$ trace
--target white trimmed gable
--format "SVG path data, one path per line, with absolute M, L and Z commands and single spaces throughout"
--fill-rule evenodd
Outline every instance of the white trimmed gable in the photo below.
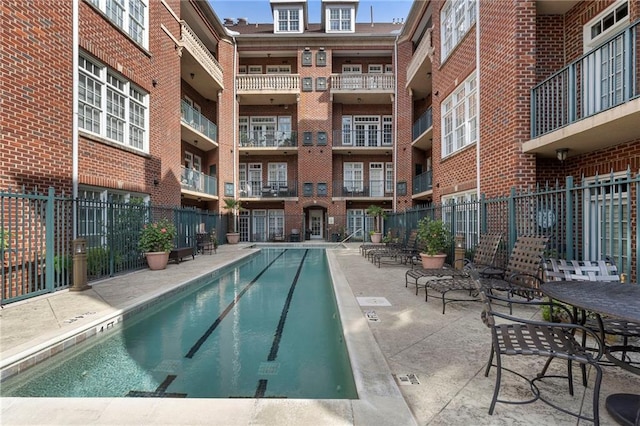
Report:
M 273 17 L 273 28 L 274 34 L 290 34 L 303 33 L 308 27 L 308 15 L 307 0 L 270 0 Z
M 322 0 L 322 8 L 321 12 L 322 16 L 321 20 L 322 26 L 326 33 L 354 33 L 355 29 L 356 17 L 359 0 Z

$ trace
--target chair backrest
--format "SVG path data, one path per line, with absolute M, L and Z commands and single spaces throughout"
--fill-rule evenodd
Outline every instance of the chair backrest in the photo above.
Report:
M 411 230 L 411 231 L 407 240 L 405 247 L 409 249 L 412 249 L 416 247 L 417 235 L 417 230 Z
M 544 265 L 545 281 L 552 281 L 574 280 L 585 281 L 620 282 L 620 277 L 616 265 L 611 259 L 605 259 L 596 261 L 586 260 L 569 260 L 549 258 L 544 260 Z
M 495 261 L 496 254 L 502 237 L 501 233 L 494 234 L 490 233 L 491 234 L 482 234 L 478 244 L 475 249 L 473 259 L 473 263 L 476 265 L 493 266 Z
M 518 285 L 533 288 L 538 288 L 540 283 L 538 279 L 533 278 L 539 275 L 545 249 L 550 237 L 526 236 L 520 236 L 517 240 L 510 254 L 509 260 L 505 272 L 505 278 L 508 279 L 513 276 L 518 276 Z

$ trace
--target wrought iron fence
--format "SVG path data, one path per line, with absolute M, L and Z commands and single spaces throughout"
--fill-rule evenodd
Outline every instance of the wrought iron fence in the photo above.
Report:
M 640 230 L 636 224 L 639 212 L 638 201 L 640 194 L 640 174 L 633 175 L 628 171 L 623 174 L 611 174 L 589 179 L 582 178 L 580 184 L 575 184 L 573 177 L 567 177 L 565 185 L 539 186 L 530 190 L 517 191 L 513 189 L 507 197 L 483 198 L 461 203 L 432 204 L 409 209 L 401 213 L 390 214 L 385 221 L 385 230 L 399 230 L 405 240 L 411 229 L 416 229 L 419 220 L 426 215 L 445 221 L 453 235 L 461 235 L 464 239 L 465 248 L 471 252 L 476 245 L 480 234 L 500 232 L 503 236 L 503 243 L 500 248 L 498 259 L 504 264 L 518 237 L 526 235 L 544 235 L 550 238 L 545 256 L 581 260 L 601 259 L 607 256 L 614 259 L 621 273 L 625 273 L 632 281 L 636 282 L 639 257 L 637 248 L 640 241 Z M 454 249 L 453 244 L 448 253 L 452 258 Z
M 144 267 L 144 258 L 138 247 L 139 234 L 144 224 L 166 218 L 177 227 L 176 247 L 197 247 L 197 234 L 215 231 L 222 245 L 227 231 L 227 215 L 190 208 L 145 205 L 138 199 L 125 203 L 55 196 L 53 188 L 45 194 L 6 191 L 0 193 L 0 217 L 1 303 L 7 303 L 69 287 L 72 277 L 72 224 L 76 221 L 77 237 L 86 238 L 89 280 L 95 280 Z M 462 235 L 465 247 L 471 254 L 481 233 L 502 232 L 503 242 L 499 250 L 498 261 L 504 265 L 517 238 L 524 235 L 544 235 L 550 238 L 546 256 L 570 259 L 598 259 L 608 256 L 614 259 L 620 272 L 626 274 L 630 281 L 638 282 L 638 275 L 640 231 L 637 225 L 640 190 L 640 174 L 609 174 L 590 179 L 582 178 L 577 185 L 571 176 L 561 185 L 538 186 L 529 190 L 514 190 L 504 196 L 451 203 L 426 205 L 387 215 L 382 232 L 388 237 L 404 242 L 423 216 L 445 220 L 453 235 Z M 347 241 L 369 241 L 369 234 L 375 227 L 374 218 L 366 215 L 364 209 L 355 209 L 344 215 L 327 215 L 308 217 L 304 214 L 284 215 L 284 209 L 243 211 L 239 218 L 239 230 L 243 241 L 301 241 L 306 240 Z M 453 256 L 453 245 L 448 254 Z

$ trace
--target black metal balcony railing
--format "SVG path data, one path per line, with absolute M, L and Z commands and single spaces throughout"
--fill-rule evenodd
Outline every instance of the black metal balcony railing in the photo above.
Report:
M 181 188 L 210 195 L 217 196 L 217 181 L 216 177 L 209 176 L 199 171 L 189 168 L 183 166 L 181 173 Z
M 244 198 L 255 198 L 259 199 L 268 198 L 277 198 L 296 197 L 298 194 L 297 185 L 297 181 L 241 181 L 239 188 L 239 197 Z
M 293 147 L 297 146 L 297 132 L 293 131 L 251 131 L 249 132 L 240 132 L 240 147 Z
M 579 58 L 532 89 L 531 100 L 531 137 L 534 138 L 608 109 L 622 104 L 640 95 L 640 88 L 638 72 L 638 55 L 635 43 L 639 36 L 638 31 L 640 20 L 627 28 L 614 37 L 597 48 Z
M 393 194 L 391 181 L 379 180 L 372 180 L 368 181 L 358 180 L 349 180 L 345 181 L 333 181 L 333 197 L 385 197 L 391 197 Z
M 430 107 L 413 123 L 412 136 L 413 140 L 415 140 L 427 130 L 433 126 L 432 106 Z
M 182 122 L 203 134 L 213 141 L 217 143 L 217 126 L 205 117 L 198 111 L 191 106 L 186 101 L 181 101 L 181 116 Z
M 349 131 L 341 130 L 333 130 L 333 146 L 339 146 L 359 148 L 374 147 L 391 147 L 393 144 L 393 133 L 392 129 L 386 129 L 382 130 L 376 129 L 358 129 Z
M 413 177 L 413 194 L 416 194 L 430 190 L 432 190 L 432 171 L 430 170 Z

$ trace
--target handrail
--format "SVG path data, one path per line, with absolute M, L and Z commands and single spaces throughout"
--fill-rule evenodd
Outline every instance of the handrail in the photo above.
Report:
M 363 228 L 359 228 L 353 232 L 344 239 L 341 241 L 340 241 L 339 245 L 341 245 L 345 248 L 347 247 L 343 244 L 356 234 L 361 231 L 363 231 Z

